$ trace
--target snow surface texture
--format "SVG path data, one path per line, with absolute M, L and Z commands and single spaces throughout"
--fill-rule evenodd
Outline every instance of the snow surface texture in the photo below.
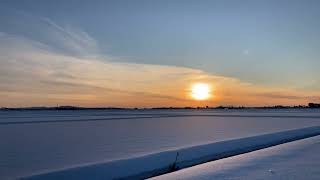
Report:
M 44 174 L 36 175 L 26 178 L 29 179 L 44 179 L 48 180 L 59 179 L 120 179 L 143 179 L 170 172 L 180 169 L 203 163 L 210 161 L 232 156 L 276 145 L 313 136 L 320 135 L 320 126 L 299 129 L 250 137 L 226 141 L 186 148 L 176 150 L 166 151 L 141 157 L 115 161 L 112 162 L 73 168 Z
M 251 110 L 126 110 L 108 110 L 98 111 L 94 110 L 76 111 L 0 111 L 0 180 L 11 179 L 76 167 L 94 164 L 100 164 L 116 160 L 133 158 L 165 151 L 229 140 L 294 129 L 320 125 L 320 111 L 316 109 L 278 110 L 256 110 Z
M 156 180 L 175 180 L 179 179 L 188 180 L 224 180 L 228 179 L 247 180 L 265 179 L 280 180 L 318 180 L 320 176 L 320 158 L 319 154 L 320 150 L 320 136 L 309 138 L 284 144 L 256 151 L 231 157 L 198 165 L 160 176 L 149 179 Z

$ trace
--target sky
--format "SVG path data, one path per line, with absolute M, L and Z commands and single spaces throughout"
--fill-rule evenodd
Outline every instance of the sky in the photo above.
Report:
M 240 105 L 251 106 L 278 105 L 297 105 L 320 101 L 320 1 L 314 0 L 197 0 L 170 0 L 105 1 L 39 0 L 1 1 L 0 17 L 0 106 L 9 107 L 69 105 L 95 107 L 136 107 Z M 210 87 L 210 97 L 205 100 L 197 100 L 191 97 L 192 86 L 197 83 L 204 83 Z

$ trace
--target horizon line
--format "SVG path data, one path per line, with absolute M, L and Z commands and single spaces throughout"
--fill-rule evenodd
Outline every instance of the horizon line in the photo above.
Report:
M 311 102 L 306 105 L 280 105 L 282 104 L 263 106 L 251 106 L 237 105 L 239 106 L 233 105 L 229 105 L 207 106 L 170 106 L 148 107 L 115 107 L 109 106 L 93 107 L 75 106 L 71 105 L 55 106 L 37 106 L 17 107 L 1 107 L 0 110 L 75 110 L 96 109 L 125 109 L 130 110 L 130 109 L 134 110 L 145 109 L 253 109 L 258 108 L 263 109 L 263 108 L 267 109 L 278 108 L 320 108 L 320 103 L 311 103 Z

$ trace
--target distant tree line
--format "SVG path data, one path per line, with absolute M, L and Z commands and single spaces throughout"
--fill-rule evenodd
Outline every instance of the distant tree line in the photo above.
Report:
M 308 105 L 307 106 L 303 105 L 289 106 L 278 105 L 272 106 L 250 107 L 242 106 L 223 106 L 211 107 L 207 106 L 201 107 L 165 107 L 145 108 L 128 108 L 108 107 L 90 107 L 92 108 L 87 107 L 67 106 L 46 107 L 33 107 L 13 108 L 8 108 L 4 107 L 0 108 L 0 110 L 132 110 L 151 109 L 155 110 L 174 109 L 287 109 L 316 108 L 320 108 L 320 103 L 308 103 Z

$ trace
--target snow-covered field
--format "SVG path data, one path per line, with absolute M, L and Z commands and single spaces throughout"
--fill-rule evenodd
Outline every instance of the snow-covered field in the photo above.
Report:
M 122 110 L 108 111 L 0 111 L 0 179 L 8 179 L 21 177 L 73 167 L 106 162 L 140 156 L 148 154 L 221 141 L 293 129 L 320 125 L 320 110 L 245 110 L 239 111 L 231 110 L 146 110 L 126 111 Z
M 300 180 L 304 179 L 311 180 L 318 180 L 320 176 L 320 158 L 319 154 L 320 150 L 320 136 L 309 138 L 284 144 L 256 151 L 211 162 L 180 170 L 175 172 L 152 178 L 152 180 L 175 180 L 179 179 L 188 180 L 213 180 L 211 179 L 219 180 L 234 179 L 241 180 L 245 180 L 249 179 L 254 180 L 258 179 L 283 180 L 287 179 L 294 180 Z

